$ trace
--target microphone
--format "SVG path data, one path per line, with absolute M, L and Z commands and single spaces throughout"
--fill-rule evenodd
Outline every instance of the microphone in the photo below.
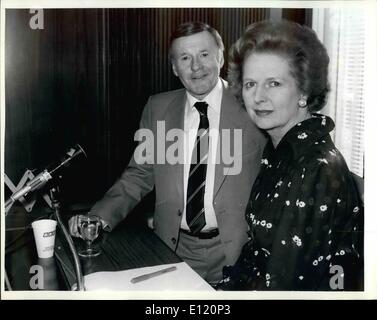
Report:
M 86 153 L 78 143 L 75 147 L 69 149 L 63 157 L 57 162 L 50 165 L 40 173 L 36 176 L 23 187 L 19 190 L 13 193 L 10 197 L 5 203 L 6 210 L 10 208 L 13 203 L 22 197 L 27 195 L 27 194 L 36 190 L 42 187 L 58 173 L 62 167 L 66 167 L 70 164 L 73 159 L 82 154 L 86 157 Z

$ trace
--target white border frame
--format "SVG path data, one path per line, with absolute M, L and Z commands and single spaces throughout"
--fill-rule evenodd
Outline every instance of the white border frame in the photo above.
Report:
M 252 300 L 257 299 L 310 299 L 327 300 L 360 299 L 377 299 L 377 227 L 377 215 L 373 213 L 376 206 L 373 202 L 373 193 L 377 180 L 376 168 L 377 158 L 377 150 L 375 146 L 377 110 L 376 106 L 377 96 L 376 76 L 377 72 L 376 64 L 377 58 L 376 39 L 377 2 L 372 0 L 358 1 L 271 1 L 245 0 L 219 1 L 201 0 L 181 1 L 161 0 L 157 1 L 149 0 L 139 1 L 135 0 L 125 1 L 119 0 L 103 1 L 95 0 L 91 1 L 53 0 L 2 0 L 1 5 L 0 63 L 0 102 L 1 112 L 0 116 L 1 134 L 1 185 L 4 186 L 4 153 L 5 115 L 5 24 L 5 8 L 12 8 L 125 8 L 168 7 L 172 8 L 187 7 L 222 7 L 299 8 L 332 7 L 366 7 L 368 14 L 368 38 L 370 42 L 367 58 L 370 64 L 366 92 L 365 155 L 365 254 L 365 292 L 359 292 L 257 292 L 215 292 L 211 293 L 195 292 L 166 292 L 163 297 L 160 292 L 94 292 L 18 291 L 9 292 L 4 290 L 4 273 L 1 271 L 1 299 L 17 300 L 22 299 L 90 299 L 113 300 L 155 300 L 174 300 L 181 299 L 185 300 L 222 299 Z M 1 270 L 4 270 L 5 222 L 4 207 L 4 188 L 1 186 L 1 226 Z

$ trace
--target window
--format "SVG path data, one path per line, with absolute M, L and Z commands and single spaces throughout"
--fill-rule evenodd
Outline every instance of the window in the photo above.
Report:
M 327 105 L 322 112 L 332 117 L 336 126 L 332 136 L 335 144 L 343 155 L 351 171 L 364 178 L 364 125 L 366 66 L 366 13 L 364 8 L 326 8 L 326 9 L 313 9 L 313 28 L 317 33 L 319 38 L 327 48 L 330 59 L 329 78 L 331 89 Z

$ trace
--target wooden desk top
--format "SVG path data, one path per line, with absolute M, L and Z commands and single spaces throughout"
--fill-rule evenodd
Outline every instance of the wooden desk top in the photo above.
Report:
M 156 234 L 143 223 L 135 219 L 127 219 L 121 223 L 110 233 L 102 232 L 102 237 L 96 240 L 93 244 L 101 246 L 102 253 L 98 257 L 92 258 L 80 258 L 82 268 L 84 275 L 99 271 L 116 271 L 162 264 L 175 263 L 182 261 L 173 251 L 164 244 Z M 55 259 L 37 259 L 36 250 L 31 228 L 24 235 L 23 245 L 11 254 L 6 256 L 6 261 L 7 271 L 11 281 L 14 290 L 31 290 L 29 281 L 32 276 L 29 271 L 30 267 L 37 264 L 41 265 L 44 269 L 46 278 L 46 285 L 44 289 L 49 290 L 69 290 L 76 281 L 73 259 L 66 240 L 64 238 L 62 231 L 58 228 L 55 246 Z M 73 238 L 77 248 L 85 244 L 83 239 Z M 63 219 L 67 220 L 67 216 L 63 216 Z
M 84 275 L 100 271 L 116 271 L 162 264 L 175 263 L 182 261 L 171 249 L 167 247 L 153 231 L 146 226 L 126 219 L 110 233 L 103 232 L 102 238 L 98 239 L 94 244 L 100 247 L 102 252 L 98 257 L 90 258 L 84 258 L 80 257 L 81 264 Z M 70 288 L 76 281 L 73 265 L 73 259 L 69 250 L 66 242 L 60 233 L 56 243 L 56 251 L 55 255 L 60 266 L 67 281 L 67 284 Z M 73 239 L 77 248 L 84 245 L 84 241 L 80 239 Z

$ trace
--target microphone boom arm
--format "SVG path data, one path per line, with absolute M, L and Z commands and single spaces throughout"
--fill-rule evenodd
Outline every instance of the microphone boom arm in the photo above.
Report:
M 82 154 L 86 156 L 85 152 L 78 143 L 74 148 L 71 148 L 61 160 L 56 164 L 50 165 L 44 170 L 30 181 L 23 187 L 13 193 L 5 203 L 5 211 L 8 212 L 13 204 L 15 202 L 29 193 L 41 188 L 50 180 L 54 177 L 55 173 L 59 171 L 61 167 L 65 167 L 69 165 L 72 159 L 76 158 L 78 155 Z
M 14 202 L 15 202 L 25 196 L 29 193 L 41 188 L 50 180 L 54 177 L 61 167 L 68 166 L 72 159 L 76 158 L 78 155 L 82 154 L 86 157 L 85 153 L 81 146 L 78 143 L 75 147 L 70 149 L 57 165 L 49 166 L 30 181 L 26 185 L 15 191 L 5 203 L 5 213 L 7 214 Z M 70 249 L 73 256 L 77 282 L 77 288 L 80 292 L 85 290 L 82 271 L 79 259 L 73 241 L 64 225 L 60 216 L 60 204 L 57 198 L 58 188 L 56 187 L 50 190 L 50 194 L 52 199 L 52 204 L 58 225 L 60 226 L 67 241 Z M 12 290 L 7 274 L 5 269 L 5 279 L 8 290 Z

